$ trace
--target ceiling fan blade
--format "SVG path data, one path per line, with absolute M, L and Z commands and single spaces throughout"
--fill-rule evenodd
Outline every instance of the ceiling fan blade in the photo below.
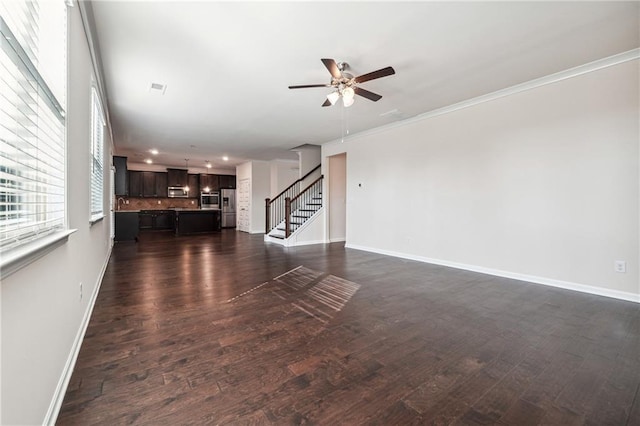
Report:
M 360 83 L 384 77 L 395 74 L 395 70 L 391 67 L 387 67 L 357 77 L 353 80 L 357 83 Z
M 332 106 L 331 102 L 327 99 L 326 99 L 324 103 L 323 102 L 322 107 L 325 107 Z
M 289 89 L 311 88 L 328 87 L 333 87 L 329 84 L 312 84 L 308 85 L 300 85 L 288 86 Z
M 332 77 L 338 79 L 342 77 L 342 75 L 334 59 L 321 59 L 321 60 L 325 66 L 329 71 L 331 73 Z
M 333 87 L 329 84 L 313 84 L 311 85 L 302 85 L 288 86 L 290 90 L 291 89 L 307 88 L 324 87 Z
M 382 96 L 378 94 L 372 92 L 361 88 L 359 87 L 355 87 L 354 90 L 355 94 L 359 95 L 368 99 L 375 102 L 382 98 Z

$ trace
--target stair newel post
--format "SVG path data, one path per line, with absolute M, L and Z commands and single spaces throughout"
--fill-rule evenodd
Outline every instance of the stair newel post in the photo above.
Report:
M 270 228 L 270 198 L 266 198 L 265 201 L 266 205 L 265 218 L 265 234 L 269 233 L 271 229 Z
M 287 238 L 290 236 L 291 218 L 290 220 L 291 214 L 291 198 L 286 196 L 285 201 L 285 238 Z

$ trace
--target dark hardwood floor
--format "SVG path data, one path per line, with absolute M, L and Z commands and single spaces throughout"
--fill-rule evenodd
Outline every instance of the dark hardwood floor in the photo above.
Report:
M 142 233 L 139 243 L 116 243 L 58 420 L 58 425 L 120 424 L 171 425 L 184 424 L 371 424 L 394 425 L 426 424 L 575 425 L 640 425 L 640 305 L 632 303 L 347 249 L 341 243 L 288 249 L 263 243 L 262 236 L 225 230 L 221 234 L 181 237 L 165 233 Z

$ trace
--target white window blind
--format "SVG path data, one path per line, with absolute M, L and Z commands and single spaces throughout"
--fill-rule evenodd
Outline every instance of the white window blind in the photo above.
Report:
M 103 178 L 104 174 L 103 163 L 104 128 L 105 124 L 100 99 L 95 88 L 92 88 L 92 121 L 91 172 L 91 221 L 97 220 L 103 217 Z
M 23 1 L 0 1 L 0 252 L 4 252 L 22 244 L 65 228 L 65 120 L 66 98 L 66 28 L 67 16 L 65 3 L 61 0 Z

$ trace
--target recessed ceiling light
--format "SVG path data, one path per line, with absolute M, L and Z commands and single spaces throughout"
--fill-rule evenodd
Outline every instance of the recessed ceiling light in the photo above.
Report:
M 222 157 L 223 161 L 228 161 L 229 159 L 229 157 L 228 156 L 224 156 Z
M 150 149 L 149 151 L 152 155 L 156 155 L 158 154 L 158 150 L 156 149 Z
M 150 159 L 146 159 L 145 161 L 147 164 L 151 164 L 154 162 Z
M 212 166 L 210 162 L 208 160 L 206 163 L 206 168 L 211 168 Z

